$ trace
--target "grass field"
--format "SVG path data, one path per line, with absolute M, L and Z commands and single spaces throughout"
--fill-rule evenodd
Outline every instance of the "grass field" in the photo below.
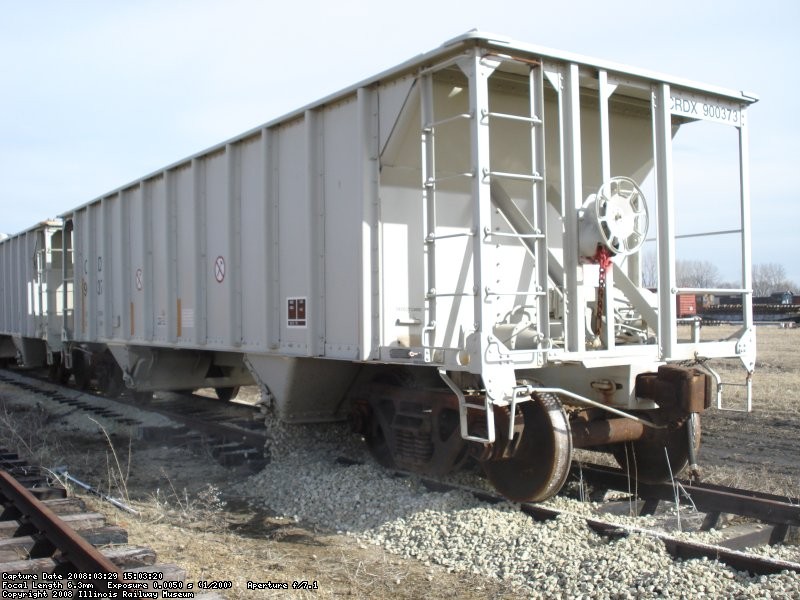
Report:
M 800 444 L 797 439 L 800 425 L 800 328 L 786 329 L 773 326 L 761 326 L 756 329 L 757 353 L 756 368 L 752 379 L 752 414 L 714 410 L 707 411 L 703 418 L 703 446 L 699 454 L 706 478 L 717 483 L 736 485 L 788 495 L 800 496 Z M 739 360 L 712 361 L 711 365 L 720 375 L 724 384 L 744 384 L 746 373 Z M 745 408 L 744 388 L 723 385 L 723 407 Z M 737 328 L 727 326 L 703 328 L 703 339 L 721 338 L 733 334 Z

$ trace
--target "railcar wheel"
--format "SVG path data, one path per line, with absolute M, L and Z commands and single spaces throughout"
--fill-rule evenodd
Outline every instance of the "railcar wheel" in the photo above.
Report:
M 61 353 L 57 352 L 53 354 L 53 362 L 47 368 L 47 377 L 50 381 L 54 381 L 63 385 L 69 381 L 70 371 L 61 359 Z
M 113 373 L 108 373 L 104 372 L 99 375 L 98 384 L 104 395 L 109 398 L 117 398 L 122 392 L 124 387 L 121 375 L 118 377 Z
M 87 390 L 90 384 L 92 377 L 92 368 L 90 362 L 89 357 L 82 352 L 76 350 L 73 354 L 72 364 L 73 364 L 72 372 L 74 376 L 76 387 L 80 390 Z
M 489 480 L 500 493 L 512 501 L 521 502 L 539 502 L 550 498 L 560 490 L 568 476 L 572 453 L 572 444 L 570 428 L 566 413 L 557 398 L 551 394 L 535 394 L 531 400 L 518 405 L 524 424 L 521 440 L 513 457 L 504 459 L 484 462 L 483 466 Z
M 124 388 L 123 373 L 110 352 L 107 351 L 105 356 L 96 369 L 96 374 L 99 387 L 106 397 L 115 398 L 121 394 Z
M 232 400 L 237 397 L 241 386 L 234 386 L 232 387 L 225 387 L 215 388 L 215 391 L 218 398 L 219 399 L 226 402 Z
M 678 427 L 666 430 L 656 439 L 646 439 L 615 445 L 612 452 L 618 464 L 629 474 L 632 479 L 647 483 L 659 483 L 671 480 L 671 476 L 676 477 L 689 464 L 690 452 L 689 452 L 688 418 Z M 695 452 L 700 448 L 700 415 L 695 412 Z
M 62 359 L 59 363 L 57 374 L 57 382 L 63 385 L 67 384 L 72 374 L 70 369 L 68 369 Z
M 371 370 L 364 375 L 370 378 L 356 389 L 356 408 L 351 416 L 354 429 L 363 435 L 368 448 L 374 459 L 385 468 L 438 475 L 452 471 L 466 454 L 463 441 L 458 432 L 457 421 L 454 429 L 447 413 L 451 396 L 435 377 L 430 377 L 430 373 L 412 369 L 387 368 L 379 371 Z
M 396 469 L 396 464 L 392 455 L 392 451 L 386 436 L 384 428 L 389 428 L 394 411 L 394 407 L 390 401 L 378 402 L 378 415 L 373 415 L 368 425 L 368 429 L 364 437 L 367 446 L 371 454 L 380 465 L 388 469 Z
M 55 382 L 60 382 L 60 373 L 62 369 L 61 362 L 60 354 L 54 352 L 53 357 L 53 362 L 48 365 L 48 379 Z

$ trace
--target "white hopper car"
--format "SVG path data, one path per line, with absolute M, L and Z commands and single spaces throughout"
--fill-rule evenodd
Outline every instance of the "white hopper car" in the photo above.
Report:
M 48 362 L 53 375 L 87 385 L 92 378 L 110 395 L 126 386 L 144 397 L 155 391 L 214 387 L 222 398 L 231 398 L 242 384 L 262 384 L 282 420 L 295 423 L 350 419 L 381 463 L 433 475 L 449 472 L 470 458 L 480 461 L 493 484 L 510 499 L 543 500 L 563 486 L 574 447 L 608 450 L 642 480 L 661 480 L 695 462 L 701 412 L 721 400 L 722 382 L 710 366 L 715 358 L 741 358 L 747 394 L 756 356 L 752 309 L 746 111 L 752 96 L 472 32 L 347 89 L 113 191 L 1 243 L 0 351 L 30 364 Z M 679 327 L 675 294 L 710 292 L 676 286 L 676 196 L 681 187 L 673 168 L 673 136 L 703 120 L 735 131 L 737 193 L 729 207 L 739 227 L 722 233 L 736 237 L 741 257 L 739 289 L 725 291 L 742 295 L 741 329 L 731 338 L 702 342 L 697 323 Z M 657 251 L 657 291 L 643 288 L 641 248 L 647 238 Z

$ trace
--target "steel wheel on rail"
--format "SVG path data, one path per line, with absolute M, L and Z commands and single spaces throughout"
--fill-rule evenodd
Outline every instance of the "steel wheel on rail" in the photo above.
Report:
M 397 469 L 397 464 L 394 455 L 394 441 L 392 429 L 392 425 L 395 415 L 395 404 L 390 397 L 373 397 L 365 402 L 360 413 L 362 423 L 360 427 L 366 444 L 371 455 L 382 467 L 389 469 Z M 417 387 L 417 380 L 413 372 L 400 368 L 380 368 L 364 373 L 369 378 L 365 382 L 369 388 L 372 384 L 391 386 L 404 389 Z
M 394 411 L 394 407 L 390 401 L 384 400 L 376 403 L 376 409 L 373 413 L 373 418 L 370 419 L 367 431 L 364 437 L 367 446 L 374 459 L 382 466 L 389 469 L 396 469 L 396 464 L 392 453 L 392 449 L 387 438 L 385 431 L 390 430 L 390 425 Z
M 53 362 L 48 365 L 48 379 L 57 382 L 58 380 L 58 373 L 60 365 L 60 355 L 53 353 Z
M 48 377 L 50 380 L 63 385 L 67 383 L 70 377 L 71 373 L 66 367 L 62 359 L 62 353 L 53 353 L 53 361 L 48 368 Z
M 57 382 L 63 385 L 67 384 L 72 374 L 70 370 L 66 366 L 62 360 L 59 364 L 57 372 Z
M 115 398 L 121 394 L 124 388 L 123 373 L 112 354 L 107 350 L 95 370 L 99 387 L 106 397 Z
M 629 474 L 632 479 L 646 483 L 659 483 L 669 481 L 676 476 L 689 464 L 690 452 L 688 421 L 691 417 L 687 417 L 680 425 L 662 431 L 653 439 L 646 439 L 618 444 L 613 447 L 612 452 L 618 464 Z M 700 448 L 700 415 L 694 412 L 695 424 L 695 434 L 694 438 L 695 452 Z
M 79 350 L 73 351 L 72 360 L 72 372 L 74 376 L 76 387 L 80 390 L 87 390 L 90 384 L 92 377 L 92 368 L 89 356 Z
M 572 457 L 572 441 L 568 417 L 556 396 L 552 394 L 535 394 L 531 400 L 518 405 L 517 410 L 522 416 L 524 427 L 521 439 L 513 457 L 504 459 L 484 461 L 483 466 L 489 480 L 500 493 L 512 501 L 521 502 L 539 502 L 554 496 L 562 487 L 568 475 Z

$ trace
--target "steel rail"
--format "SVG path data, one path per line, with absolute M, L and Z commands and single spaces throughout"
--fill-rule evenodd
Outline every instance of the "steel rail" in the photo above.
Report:
M 624 470 L 604 466 L 584 464 L 573 464 L 571 474 L 572 480 L 580 480 L 599 487 L 633 493 L 643 499 L 674 502 L 677 486 L 679 498 L 694 506 L 700 512 L 715 514 L 724 513 L 753 518 L 766 523 L 788 526 L 800 526 L 800 499 L 786 497 L 749 490 L 678 479 L 675 486 L 671 483 L 646 483 L 639 481 L 634 483 Z
M 712 544 L 676 538 L 668 534 L 650 529 L 611 523 L 589 517 L 583 517 L 588 527 L 599 534 L 611 537 L 622 537 L 636 533 L 659 539 L 663 542 L 668 553 L 675 559 L 707 558 L 711 560 L 716 560 L 738 570 L 760 575 L 776 574 L 785 571 L 800 573 L 800 564 L 743 552 Z M 521 504 L 521 511 L 538 520 L 546 520 L 554 517 L 553 512 L 560 514 L 571 514 L 566 512 L 557 511 L 534 504 Z
M 7 471 L 0 469 L 0 493 L 6 501 L 6 517 L 11 510 L 17 513 L 16 519 L 32 525 L 41 533 L 54 548 L 61 551 L 65 558 L 78 572 L 90 574 L 115 574 L 113 578 L 90 578 L 85 580 L 99 591 L 109 591 L 109 584 L 116 579 L 116 583 L 125 586 L 121 570 L 67 524 L 47 506 L 37 499 Z M 129 589 L 132 594 L 137 590 Z

